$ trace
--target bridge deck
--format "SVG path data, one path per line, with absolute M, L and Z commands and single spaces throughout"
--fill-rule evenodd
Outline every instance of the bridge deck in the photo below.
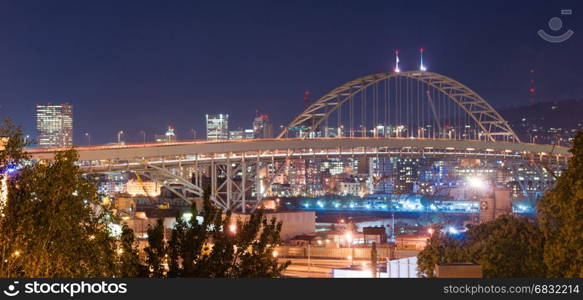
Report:
M 109 145 L 82 147 L 75 148 L 79 153 L 80 161 L 142 161 L 154 159 L 193 156 L 197 156 L 202 159 L 213 157 L 217 158 L 242 156 L 251 157 L 275 155 L 279 156 L 292 152 L 296 155 L 320 155 L 330 152 L 336 154 L 351 153 L 355 151 L 372 153 L 380 151 L 396 150 L 400 152 L 425 152 L 430 153 L 440 151 L 444 153 L 471 155 L 487 155 L 534 156 L 538 158 L 542 156 L 569 157 L 570 153 L 566 147 L 539 144 L 464 140 L 433 139 L 391 138 L 314 138 L 310 139 L 288 138 L 274 139 L 238 140 L 216 141 L 195 141 L 164 143 Z M 66 149 L 36 149 L 28 151 L 35 160 L 52 160 L 56 151 L 61 151 Z

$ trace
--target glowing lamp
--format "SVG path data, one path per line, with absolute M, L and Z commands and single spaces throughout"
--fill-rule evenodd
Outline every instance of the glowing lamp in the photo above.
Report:
M 477 189 L 481 189 L 486 187 L 487 183 L 482 179 L 478 177 L 472 177 L 468 178 L 468 184 L 472 187 Z

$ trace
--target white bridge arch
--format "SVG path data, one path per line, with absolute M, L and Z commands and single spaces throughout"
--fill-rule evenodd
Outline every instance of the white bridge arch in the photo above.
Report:
M 316 132 L 322 123 L 326 120 L 345 103 L 364 91 L 368 88 L 385 80 L 396 79 L 411 79 L 439 91 L 466 113 L 481 130 L 488 140 L 495 141 L 501 138 L 507 141 L 521 142 L 519 138 L 508 124 L 496 110 L 485 100 L 481 96 L 465 85 L 453 79 L 443 75 L 431 72 L 413 71 L 397 72 L 380 73 L 364 76 L 348 82 L 332 90 L 313 103 L 301 113 L 279 134 L 278 138 L 286 137 L 292 128 L 305 128 L 309 132 Z

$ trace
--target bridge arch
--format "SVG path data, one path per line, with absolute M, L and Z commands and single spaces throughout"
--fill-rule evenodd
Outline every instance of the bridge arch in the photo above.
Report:
M 382 130 L 384 136 L 402 137 L 399 128 L 407 132 L 406 137 L 432 137 L 426 130 L 434 130 L 433 137 L 442 138 L 449 136 L 458 139 L 480 139 L 492 141 L 504 141 L 521 142 L 508 123 L 491 105 L 472 89 L 453 79 L 433 72 L 407 71 L 380 73 L 364 76 L 348 82 L 332 90 L 313 103 L 301 113 L 279 134 L 278 138 L 286 137 L 295 130 L 301 136 L 313 136 L 320 132 L 319 136 L 331 136 L 326 132 L 329 127 L 323 125 L 336 114 L 337 131 L 336 136 L 353 136 L 356 131 L 362 136 L 379 135 L 375 128 Z M 354 101 L 357 101 L 360 94 L 361 110 L 360 126 L 357 130 L 354 125 Z M 350 126 L 343 118 L 342 107 L 350 102 Z M 368 122 L 366 106 L 366 102 L 372 102 L 374 114 Z M 412 124 L 405 124 L 405 119 L 417 124 L 416 131 Z M 379 118 L 379 112 L 383 108 L 385 119 Z M 467 128 L 474 128 L 475 134 L 467 133 Z M 349 127 L 347 135 L 344 125 Z M 417 113 L 417 117 L 409 115 Z M 394 113 L 394 120 L 390 119 Z

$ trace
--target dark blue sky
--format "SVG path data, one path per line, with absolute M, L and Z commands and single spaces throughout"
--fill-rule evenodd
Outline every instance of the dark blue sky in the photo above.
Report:
M 310 90 L 314 99 L 341 84 L 362 75 L 389 70 L 392 66 L 394 49 L 401 49 L 402 69 L 414 69 L 418 63 L 418 47 L 426 47 L 426 63 L 431 71 L 450 76 L 473 88 L 496 107 L 528 104 L 529 68 L 535 68 L 539 101 L 583 97 L 583 4 L 579 1 L 243 1 L 82 1 L 0 1 L 0 117 L 9 116 L 34 136 L 34 104 L 68 102 L 74 105 L 75 144 L 85 144 L 84 132 L 90 132 L 94 143 L 114 142 L 117 130 L 125 130 L 127 141 L 140 141 L 139 130 L 146 130 L 150 139 L 170 124 L 176 127 L 179 138 L 188 138 L 193 127 L 203 134 L 205 113 L 230 113 L 232 127 L 249 127 L 257 109 L 271 116 L 276 126 L 289 122 L 303 107 L 303 90 Z M 550 44 L 540 39 L 535 31 L 548 27 L 547 22 L 554 15 L 563 18 L 565 30 L 571 28 L 576 32 L 571 39 L 561 44 Z M 572 8 L 573 16 L 560 16 L 560 9 Z

